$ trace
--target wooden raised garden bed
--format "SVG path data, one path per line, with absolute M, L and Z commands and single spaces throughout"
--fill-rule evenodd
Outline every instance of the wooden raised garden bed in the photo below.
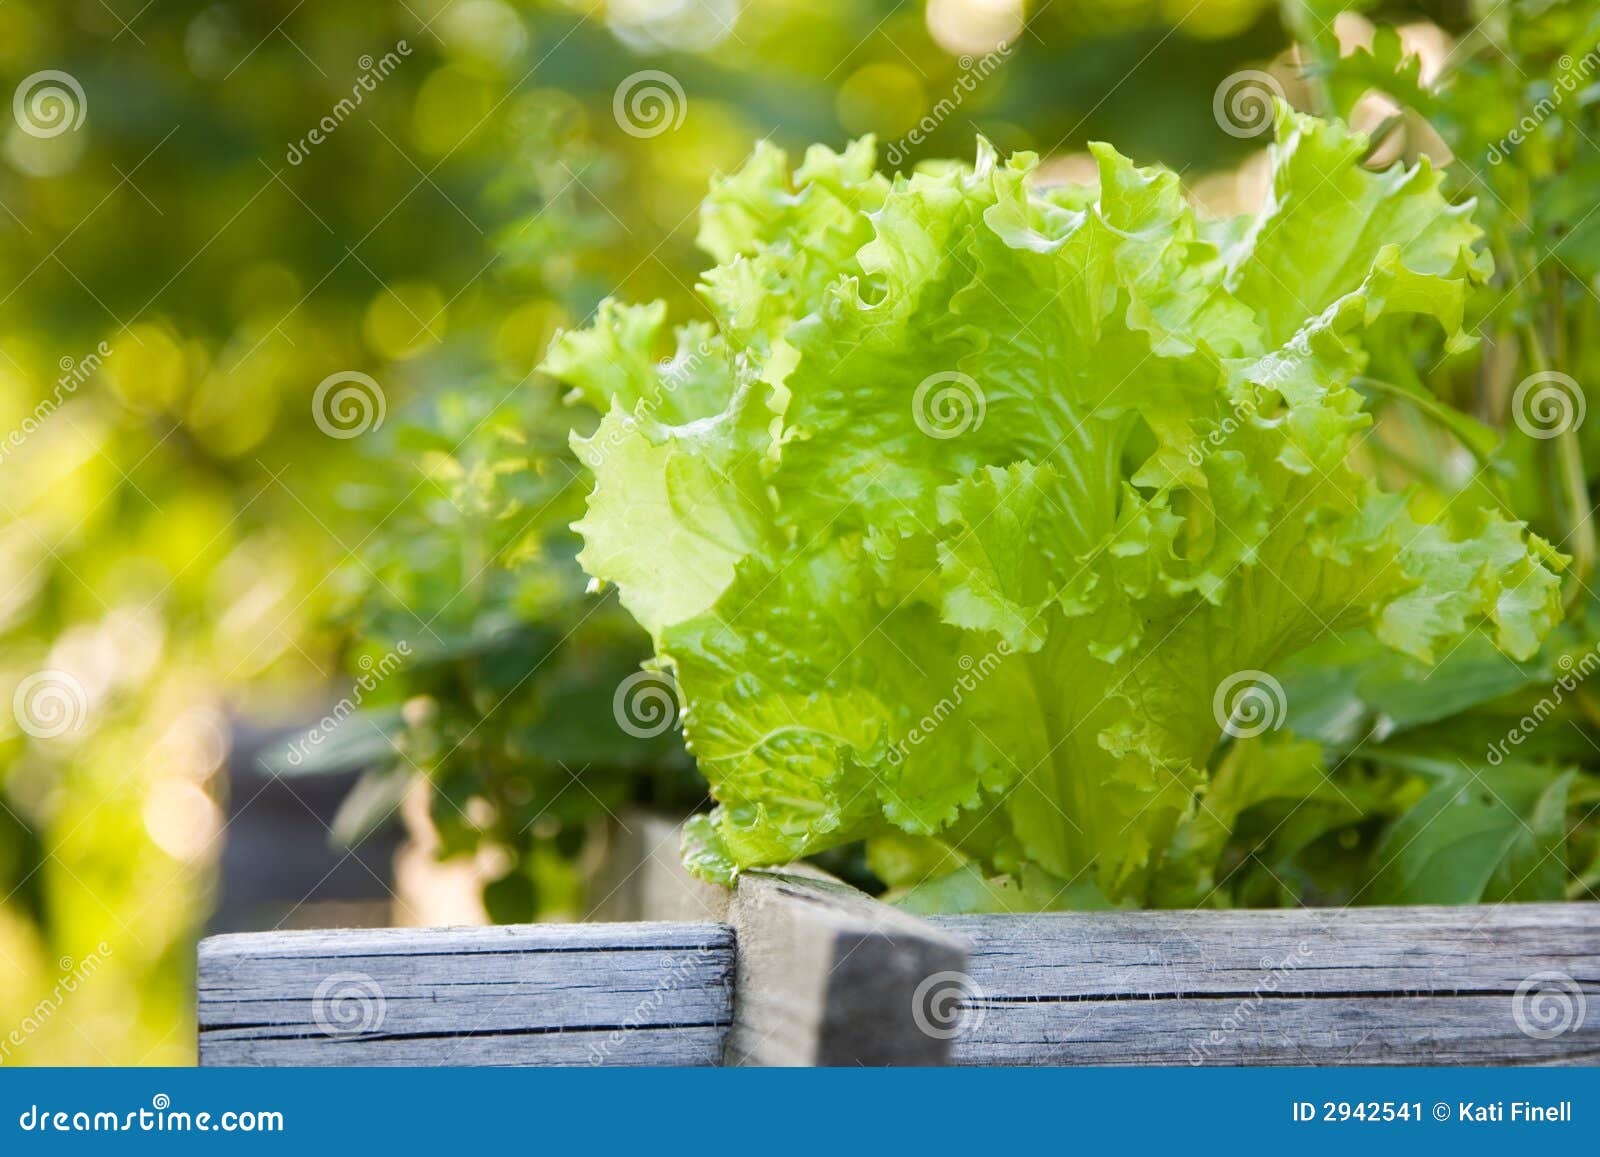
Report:
M 249 933 L 208 938 L 199 952 L 199 1040 L 201 1065 L 608 1065 L 1600 1064 L 1600 903 L 1542 904 L 1444 908 L 1089 913 L 915 918 L 810 870 L 747 873 L 732 894 L 688 878 L 676 862 L 676 834 L 662 824 L 634 823 L 600 910 L 608 922 L 464 929 Z

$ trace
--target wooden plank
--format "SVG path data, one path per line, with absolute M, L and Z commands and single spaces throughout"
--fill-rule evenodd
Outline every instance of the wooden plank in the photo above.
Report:
M 950 1037 L 930 1024 L 921 1003 L 930 979 L 960 971 L 966 962 L 962 943 L 922 920 L 878 902 L 822 873 L 751 871 L 741 876 L 728 911 L 738 942 L 733 1025 L 728 1036 L 725 1063 L 733 1065 L 931 1065 L 948 1063 Z
M 712 923 L 531 925 L 478 928 L 350 930 L 235 934 L 209 938 L 199 945 L 199 1063 L 209 1065 L 712 1065 L 719 1063 L 732 1013 L 733 939 L 728 927 Z
M 1173 1064 L 1600 1064 L 1600 904 L 1542 904 L 1449 908 L 1357 908 L 1326 910 L 1073 913 L 1022 916 L 937 917 L 930 922 L 971 944 L 951 1061 L 979 1065 Z
M 962 968 L 963 945 L 926 922 L 878 902 L 809 865 L 745 873 L 733 891 L 691 877 L 681 864 L 678 825 L 655 815 L 624 815 L 616 869 L 604 882 L 609 899 L 601 910 L 650 919 L 716 918 L 732 924 L 738 944 L 733 1023 L 724 1060 L 731 1065 L 831 1065 L 946 1064 L 950 1039 L 929 1021 L 921 1004 L 930 977 Z

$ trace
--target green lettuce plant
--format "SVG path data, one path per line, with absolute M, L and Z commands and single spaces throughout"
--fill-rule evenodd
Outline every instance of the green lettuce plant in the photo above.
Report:
M 1278 828 L 1259 822 L 1247 858 L 1227 883 L 1235 903 L 1263 903 L 1313 892 L 1385 903 L 1588 899 L 1600 883 L 1600 702 L 1591 683 L 1600 655 L 1594 612 L 1594 464 L 1600 451 L 1590 389 L 1600 371 L 1600 300 L 1594 293 L 1600 250 L 1593 191 L 1600 172 L 1600 110 L 1593 98 L 1600 69 L 1600 4 L 1593 0 L 1478 0 L 1435 16 L 1451 43 L 1429 68 L 1414 52 L 1410 10 L 1348 0 L 1287 0 L 1283 18 L 1299 40 L 1307 100 L 1327 115 L 1372 117 L 1375 155 L 1438 157 L 1451 199 L 1471 198 L 1496 270 L 1474 293 L 1468 308 L 1484 341 L 1471 355 L 1440 360 L 1413 340 L 1388 343 L 1368 371 L 1406 389 L 1373 394 L 1377 432 L 1367 445 L 1380 468 L 1415 476 L 1426 501 L 1455 504 L 1493 496 L 1573 559 L 1562 578 L 1566 621 L 1525 664 L 1509 661 L 1481 639 L 1468 639 L 1437 666 L 1419 666 L 1357 633 L 1324 640 L 1279 672 L 1288 696 L 1288 728 L 1314 745 L 1334 781 L 1364 803 L 1361 790 L 1380 784 L 1380 797 L 1361 820 L 1366 863 L 1306 856 L 1309 807 Z M 1433 396 L 1488 423 L 1447 431 L 1416 418 Z M 1336 36 L 1333 20 L 1343 9 L 1382 10 L 1363 37 Z M 1359 29 L 1365 18 L 1344 12 L 1341 30 Z
M 1005 877 L 1013 906 L 1157 900 L 1227 815 L 1201 811 L 1219 738 L 1255 736 L 1282 722 L 1274 667 L 1322 637 L 1367 627 L 1383 647 L 1429 664 L 1481 627 L 1507 655 L 1529 657 L 1560 616 L 1559 555 L 1516 520 L 1465 495 L 1451 504 L 1413 502 L 1352 464 L 1370 428 L 1367 395 L 1354 388 L 1380 347 L 1429 317 L 1446 349 L 1465 350 L 1464 303 L 1491 271 L 1470 206 L 1450 203 L 1428 164 L 1369 172 L 1361 134 L 1280 109 L 1270 194 L 1258 215 L 1205 221 L 1184 200 L 1177 177 L 1096 145 L 1097 185 L 1039 186 L 1031 154 L 1003 160 L 981 141 L 976 162 L 886 179 L 865 140 L 838 154 L 814 147 L 791 177 L 782 152 L 762 146 L 740 172 L 713 182 L 698 240 L 716 262 L 699 287 L 713 319 L 668 329 L 664 307 L 605 304 L 590 327 L 557 338 L 545 367 L 606 416 L 574 449 L 593 472 L 579 560 L 647 629 L 683 700 L 685 737 L 719 804 L 690 828 L 688 862 L 713 879 L 869 838 L 877 871 L 903 886 L 964 867 L 976 878 Z M 1286 790 L 1305 798 L 1323 787 L 1302 758 Z

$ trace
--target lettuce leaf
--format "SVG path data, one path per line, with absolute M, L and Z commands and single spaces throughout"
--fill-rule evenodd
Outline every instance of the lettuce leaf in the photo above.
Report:
M 690 865 L 716 879 L 888 832 L 941 840 L 955 868 L 1092 886 L 1113 902 L 1143 901 L 1179 827 L 1205 805 L 1209 760 L 1231 718 L 1222 693 L 1239 687 L 1279 725 L 1271 668 L 1325 635 L 1366 627 L 1386 647 L 1431 664 L 1477 629 L 1513 658 L 1527 658 L 1559 617 L 1558 554 L 1519 524 L 1465 499 L 1427 516 L 1356 469 L 1349 459 L 1371 422 L 1356 380 L 1393 315 L 1431 316 L 1451 349 L 1465 348 L 1464 298 L 1489 270 L 1468 206 L 1450 205 L 1428 166 L 1366 171 L 1362 135 L 1280 109 L 1270 199 L 1252 220 L 1204 222 L 1183 198 L 1177 177 L 1096 145 L 1098 188 L 1034 188 L 1032 154 L 1002 159 L 983 141 L 974 164 L 888 180 L 875 171 L 870 140 L 836 154 L 814 147 L 792 177 L 780 152 L 764 145 L 741 172 L 713 184 L 700 237 L 718 263 L 699 286 L 715 323 L 669 330 L 661 308 L 606 305 L 589 329 L 558 338 L 546 368 L 607 410 L 597 431 L 574 446 L 594 474 L 579 561 L 647 627 L 684 700 L 684 734 L 720 806 L 691 832 Z

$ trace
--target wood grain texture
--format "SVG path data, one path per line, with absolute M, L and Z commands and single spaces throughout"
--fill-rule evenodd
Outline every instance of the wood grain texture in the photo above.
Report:
M 302 932 L 213 937 L 200 947 L 200 1051 L 202 1064 L 694 1064 L 776 1065 L 979 1064 L 1600 1064 L 1600 904 L 1564 904 L 1442 908 L 1096 913 L 918 918 L 893 909 L 811 868 L 747 872 L 732 893 L 688 878 L 679 864 L 673 825 L 639 816 L 617 848 L 623 871 L 608 882 L 606 909 L 656 917 L 717 914 L 727 923 L 608 923 L 469 929 Z
M 822 873 L 751 871 L 741 876 L 728 911 L 738 942 L 734 1022 L 728 1037 L 725 1062 L 732 1065 L 932 1065 L 948 1063 L 949 1041 L 943 1033 L 929 1032 L 918 1003 L 929 978 L 960 970 L 966 961 L 962 943 L 923 920 L 882 904 Z
M 734 930 L 738 947 L 733 1022 L 724 1059 L 730 1065 L 863 1065 L 948 1063 L 949 1041 L 943 1034 L 923 1031 L 915 1004 L 927 977 L 962 966 L 963 945 L 926 922 L 878 902 L 809 865 L 744 873 L 732 891 L 691 877 L 681 864 L 679 825 L 654 815 L 625 814 L 616 843 L 617 865 L 603 878 L 602 916 L 661 920 L 694 918 L 727 920 Z
M 200 1064 L 206 1065 L 711 1065 L 719 1063 L 732 1013 L 733 939 L 727 926 L 708 923 L 509 926 L 489 928 L 352 930 L 240 934 L 211 937 L 200 944 L 198 979 Z
M 1544 904 L 1451 908 L 1357 908 L 1330 910 L 1073 913 L 1020 916 L 936 917 L 931 922 L 970 945 L 952 1063 L 984 1065 L 1164 1064 L 1600 1064 L 1600 904 Z

